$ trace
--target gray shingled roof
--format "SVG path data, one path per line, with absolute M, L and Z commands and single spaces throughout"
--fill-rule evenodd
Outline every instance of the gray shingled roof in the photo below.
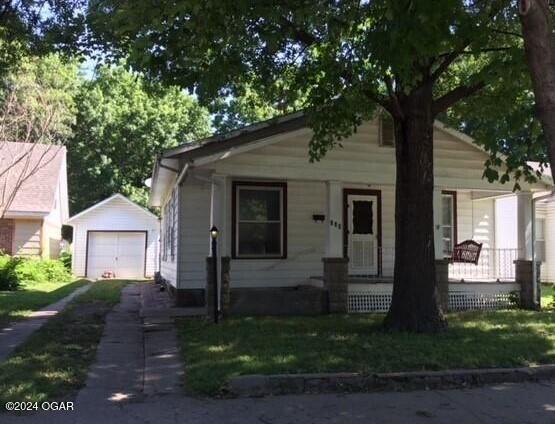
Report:
M 18 212 L 49 213 L 54 206 L 57 184 L 59 180 L 66 152 L 65 146 L 10 142 L 0 143 L 0 203 L 4 204 L 10 193 L 16 192 L 7 212 Z M 23 179 L 20 187 L 16 191 L 16 184 Z

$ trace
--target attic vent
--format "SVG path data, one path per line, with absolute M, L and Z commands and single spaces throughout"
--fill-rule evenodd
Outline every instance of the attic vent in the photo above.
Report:
M 395 146 L 394 135 L 394 125 L 393 120 L 389 114 L 385 113 L 380 116 L 380 120 L 379 139 L 380 146 L 393 147 Z

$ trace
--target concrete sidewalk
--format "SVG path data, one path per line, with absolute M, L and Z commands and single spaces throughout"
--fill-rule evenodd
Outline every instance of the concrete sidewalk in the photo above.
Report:
M 399 424 L 426 423 L 467 424 L 484 423 L 507 424 L 555 424 L 555 382 L 537 383 L 504 384 L 467 390 L 403 392 L 342 395 L 307 395 L 270 397 L 255 399 L 233 399 L 229 400 L 197 399 L 174 394 L 146 397 L 143 402 L 114 404 L 91 411 L 84 404 L 76 403 L 74 412 L 38 412 L 29 416 L 15 416 L 0 413 L 0 424 L 40 424 L 50 422 L 58 424 L 129 424 L 133 423 L 172 424 L 176 423 L 199 424 L 318 424 L 326 423 L 343 424 Z
M 122 290 L 121 301 L 107 316 L 102 339 L 98 347 L 96 359 L 89 372 L 86 385 L 77 396 L 76 403 L 93 411 L 109 405 L 120 405 L 126 402 L 136 402 L 147 396 L 162 394 L 180 393 L 183 370 L 178 348 L 174 320 L 170 315 L 170 300 L 167 292 L 160 292 L 157 286 L 151 283 L 140 283 L 127 286 Z
M 33 313 L 28 317 L 14 323 L 4 328 L 0 329 L 0 362 L 4 361 L 15 349 L 26 341 L 34 332 L 40 328 L 51 318 L 63 310 L 68 304 L 73 299 L 86 291 L 90 288 L 90 283 L 74 291 L 64 298 Z
M 130 400 L 142 396 L 144 361 L 144 354 L 142 324 L 140 320 L 140 286 L 135 284 L 123 288 L 120 302 L 107 316 L 102 338 L 98 346 L 95 361 L 89 371 L 85 387 L 79 393 L 76 400 L 77 404 L 86 405 L 94 409 L 104 406 L 106 402 Z

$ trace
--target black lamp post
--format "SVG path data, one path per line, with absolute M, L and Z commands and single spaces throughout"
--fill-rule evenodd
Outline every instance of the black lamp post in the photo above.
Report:
M 218 277 L 217 272 L 218 268 L 217 259 L 217 239 L 219 231 L 215 225 L 210 229 L 211 243 L 211 254 L 213 261 L 213 265 L 214 285 L 213 294 L 214 316 L 214 323 L 218 323 L 219 316 L 218 309 Z

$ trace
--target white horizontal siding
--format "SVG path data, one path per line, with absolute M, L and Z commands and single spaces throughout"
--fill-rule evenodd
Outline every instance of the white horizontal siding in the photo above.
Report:
M 542 280 L 548 282 L 555 283 L 555 203 L 552 202 L 546 207 L 545 212 L 546 222 L 545 220 L 546 254 L 546 263 L 542 270 Z
M 15 225 L 13 243 L 13 249 L 14 255 L 21 256 L 41 256 L 41 236 L 42 220 L 33 220 L 15 219 Z
M 483 248 L 495 248 L 495 204 L 493 199 L 473 200 L 470 192 L 457 192 L 457 226 L 458 230 L 457 235 L 458 242 L 471 239 L 483 244 Z
M 85 276 L 86 272 L 87 231 L 147 231 L 146 276 L 153 276 L 158 267 L 159 224 L 158 220 L 139 208 L 122 199 L 114 198 L 113 200 L 92 210 L 73 221 L 74 228 L 73 243 L 73 273 L 78 276 Z
M 177 267 L 179 252 L 181 248 L 179 243 L 178 243 L 175 257 L 172 257 L 169 251 L 164 258 L 164 251 L 163 251 L 165 243 L 164 238 L 170 235 L 165 234 L 166 224 L 165 220 L 166 214 L 166 208 L 169 204 L 171 199 L 171 194 L 161 208 L 161 219 L 160 256 L 160 273 L 162 278 L 173 286 L 177 288 L 178 281 L 177 274 L 178 272 Z M 177 234 L 179 234 L 180 220 L 177 220 L 176 227 Z M 175 213 L 179 214 L 179 208 Z
M 206 258 L 209 252 L 210 205 L 211 199 L 211 189 L 210 184 L 189 179 L 181 188 L 179 199 L 180 220 L 179 243 L 179 277 L 178 288 L 204 288 L 206 284 Z
M 309 163 L 308 146 L 312 132 L 308 129 L 303 129 L 283 135 L 275 136 L 276 143 L 228 157 L 205 167 L 214 168 L 217 173 L 225 175 L 238 175 L 254 178 L 263 178 L 311 180 L 324 181 L 328 180 L 345 181 L 352 183 L 395 184 L 395 149 L 380 146 L 378 142 L 378 125 L 374 120 L 359 127 L 357 133 L 340 143 L 344 147 L 337 147 L 328 153 L 320 162 Z M 491 184 L 482 178 L 485 162 L 487 155 L 444 131 L 436 129 L 434 133 L 434 160 L 436 185 L 456 189 L 477 189 L 510 191 L 511 187 L 497 183 Z
M 326 208 L 326 187 L 324 183 L 314 182 L 288 181 L 287 189 L 287 258 L 282 260 L 244 259 L 232 260 L 231 266 L 232 284 L 239 287 L 288 286 L 297 285 L 307 281 L 310 276 L 322 275 L 322 257 L 324 256 L 327 228 L 325 223 L 313 222 L 312 214 L 325 214 Z
M 338 147 L 328 153 L 319 163 L 309 163 L 308 147 L 312 131 L 305 129 L 275 136 L 275 143 L 237 154 L 230 154 L 211 164 L 195 167 L 188 176 L 181 192 L 180 213 L 179 288 L 204 288 L 206 283 L 206 258 L 209 248 L 211 185 L 206 180 L 210 172 L 227 177 L 226 210 L 227 218 L 225 229 L 231 230 L 231 185 L 233 180 L 268 180 L 288 182 L 288 229 L 287 258 L 282 260 L 231 260 L 232 285 L 237 287 L 272 286 L 287 286 L 301 284 L 311 277 L 322 275 L 322 258 L 325 254 L 326 224 L 313 222 L 312 214 L 326 214 L 326 181 L 341 181 L 344 188 L 366 188 L 382 191 L 382 219 L 383 275 L 393 274 L 393 252 L 395 240 L 395 165 L 394 149 L 379 146 L 377 122 L 370 122 L 360 127 L 356 134 L 342 142 L 343 148 Z M 512 187 L 498 183 L 490 184 L 482 178 L 486 154 L 445 132 L 435 129 L 434 148 L 435 184 L 441 189 L 458 190 L 458 240 L 473 239 L 483 243 L 486 248 L 495 248 L 495 204 L 492 199 L 472 201 L 472 190 L 511 192 Z M 231 252 L 231 238 L 229 234 L 219 240 L 226 243 L 220 251 Z M 203 175 L 195 180 L 195 172 Z
M 326 185 L 320 182 L 287 181 L 287 259 L 232 259 L 231 264 L 231 278 L 234 287 L 270 287 L 293 286 L 306 283 L 310 277 L 322 275 L 327 228 L 325 223 L 313 222 L 312 214 L 326 214 Z M 209 184 L 190 181 L 184 185 L 180 205 L 182 211 L 181 218 L 180 271 L 179 288 L 204 288 L 206 283 L 206 258 L 209 252 L 210 202 L 211 189 Z M 373 186 L 372 189 L 382 191 L 382 243 L 387 252 L 392 253 L 394 245 L 394 190 L 392 186 Z M 386 256 L 383 263 L 384 271 L 392 274 L 393 266 L 393 256 Z M 227 227 L 231 229 L 231 194 L 227 208 Z M 231 252 L 231 237 L 227 237 L 226 251 Z M 367 186 L 352 184 L 344 188 L 367 188 Z

